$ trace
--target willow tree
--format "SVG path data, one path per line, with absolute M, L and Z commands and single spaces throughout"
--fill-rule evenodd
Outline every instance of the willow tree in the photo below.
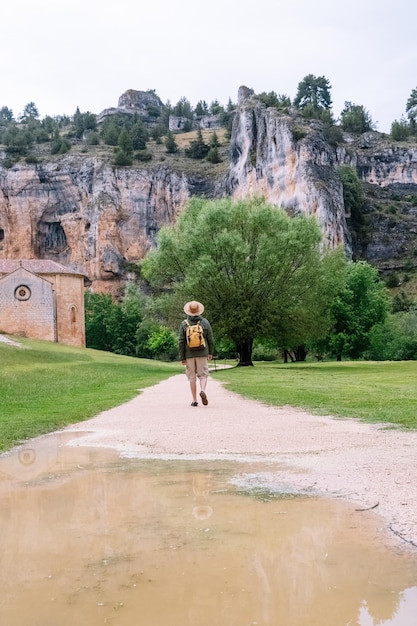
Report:
M 215 201 L 193 198 L 173 225 L 162 228 L 158 234 L 156 249 L 150 252 L 142 263 L 142 273 L 153 288 L 178 303 L 193 299 L 201 301 L 205 304 L 207 315 L 219 335 L 226 336 L 234 342 L 240 358 L 239 365 L 252 365 L 252 348 L 254 339 L 274 338 L 278 346 L 293 347 L 322 332 L 326 317 L 326 308 L 342 257 L 333 253 L 323 254 L 321 247 L 321 234 L 315 218 L 300 216 L 291 218 L 285 212 L 258 199 L 235 201 L 229 198 Z

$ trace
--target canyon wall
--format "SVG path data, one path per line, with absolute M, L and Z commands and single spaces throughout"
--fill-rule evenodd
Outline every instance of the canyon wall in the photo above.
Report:
M 19 162 L 9 169 L 0 167 L 0 259 L 51 259 L 84 273 L 92 280 L 94 290 L 116 293 L 130 276 L 132 267 L 155 243 L 155 236 L 161 227 L 174 221 L 192 195 L 201 195 L 211 198 L 227 195 L 237 198 L 257 195 L 293 214 L 315 215 L 321 227 L 325 244 L 331 246 L 344 245 L 348 254 L 352 256 L 352 239 L 364 258 L 372 247 L 372 235 L 357 244 L 357 238 L 352 238 L 350 218 L 345 211 L 342 185 L 337 173 L 338 165 L 349 165 L 355 168 L 364 182 L 376 188 L 417 195 L 417 147 L 391 146 L 377 133 L 368 133 L 356 139 L 346 136 L 346 142 L 335 147 L 327 143 L 323 125 L 319 122 L 307 122 L 295 114 L 283 115 L 274 109 L 263 106 L 250 90 L 241 87 L 230 140 L 230 160 L 227 174 L 215 178 L 208 176 L 203 164 L 198 176 L 161 164 L 115 167 L 103 159 L 86 155 L 66 155 L 34 164 Z M 389 239 L 393 215 L 390 222 L 380 222 L 377 229 L 379 239 L 373 250 L 378 258 L 384 255 L 383 241 Z M 397 254 L 415 238 L 416 231 L 408 224 L 403 233 L 397 228 L 395 236 Z M 411 207 L 406 214 L 414 218 Z
M 143 257 L 154 244 L 156 232 L 165 224 L 172 223 L 190 195 L 187 179 L 161 166 L 150 171 L 133 168 L 113 168 L 96 159 L 64 157 L 57 162 L 34 166 L 19 164 L 8 170 L 0 169 L 0 259 L 51 259 L 86 273 L 93 282 L 95 290 L 112 291 L 127 277 L 128 265 Z

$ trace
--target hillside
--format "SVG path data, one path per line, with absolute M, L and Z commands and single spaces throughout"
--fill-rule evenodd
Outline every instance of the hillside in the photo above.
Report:
M 331 246 L 343 244 L 353 259 L 365 259 L 374 265 L 397 286 L 412 292 L 417 264 L 417 144 L 411 140 L 394 143 L 388 136 L 373 131 L 354 136 L 338 131 L 336 142 L 325 124 L 317 120 L 305 120 L 297 111 L 265 106 L 254 93 L 242 86 L 227 128 L 214 116 L 195 118 L 192 122 L 187 118 L 170 119 L 167 124 L 181 130 L 172 132 L 178 151 L 169 154 L 165 144 L 169 129 L 165 127 L 165 137 L 156 134 L 155 109 L 159 102 L 153 97 L 142 110 L 135 98 L 144 92 L 127 92 L 116 110 L 104 110 L 100 127 L 77 136 L 76 126 L 65 123 L 53 139 L 34 142 L 26 156 L 12 155 L 6 145 L 0 160 L 0 258 L 39 258 L 56 260 L 88 274 L 95 290 L 117 293 L 132 275 L 133 266 L 155 243 L 156 234 L 162 226 L 173 222 L 190 197 L 197 195 L 211 198 L 259 195 L 293 215 L 300 213 L 315 215 L 322 229 L 324 241 Z M 120 147 L 104 143 L 103 127 L 120 119 L 120 111 L 141 132 L 147 127 L 145 148 L 134 150 L 129 164 L 116 165 L 114 155 L 120 155 Z M 346 191 L 339 174 L 341 167 L 350 168 L 361 182 L 364 198 L 359 210 L 353 212 L 346 204 Z M 218 140 L 218 162 L 211 162 L 206 158 L 190 158 L 186 151 L 197 140 L 199 128 L 204 143 L 209 144 L 215 132 Z M 50 154 L 58 141 L 66 141 L 62 153 Z M 25 133 L 27 121 L 20 130 Z

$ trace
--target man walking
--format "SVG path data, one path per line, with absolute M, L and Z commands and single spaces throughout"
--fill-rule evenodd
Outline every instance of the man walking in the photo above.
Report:
M 200 302 L 194 301 L 190 301 L 184 305 L 184 311 L 188 318 L 181 323 L 179 331 L 179 351 L 182 364 L 186 366 L 186 375 L 189 382 L 192 398 L 191 406 L 198 407 L 197 394 L 197 378 L 199 379 L 200 387 L 200 395 L 203 405 L 207 406 L 208 402 L 206 391 L 207 381 L 209 372 L 208 367 L 208 361 L 212 360 L 214 351 L 214 338 L 212 329 L 208 320 L 201 315 L 204 311 L 204 306 Z M 191 335 L 201 338 L 196 342 L 197 346 L 193 348 L 193 342 Z

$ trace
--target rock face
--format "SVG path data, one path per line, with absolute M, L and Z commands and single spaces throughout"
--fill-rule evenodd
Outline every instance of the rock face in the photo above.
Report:
M 346 223 L 343 198 L 343 188 L 336 171 L 336 153 L 324 140 L 321 124 L 315 124 L 300 129 L 291 117 L 280 114 L 274 109 L 267 109 L 259 103 L 250 90 L 241 87 L 239 91 L 239 106 L 233 122 L 230 171 L 228 182 L 228 189 L 233 198 L 242 198 L 256 195 L 264 197 L 268 202 L 286 209 L 291 215 L 302 214 L 315 216 L 322 228 L 325 239 L 332 248 L 343 243 L 350 253 L 350 236 Z
M 332 247 L 342 244 L 354 258 L 366 258 L 381 266 L 387 253 L 399 258 L 407 252 L 417 257 L 415 238 L 417 226 L 417 147 L 394 147 L 382 142 L 379 133 L 363 134 L 359 140 L 346 137 L 346 142 L 335 149 L 326 140 L 323 126 L 318 122 L 307 123 L 294 114 L 284 115 L 261 104 L 250 89 L 241 86 L 232 130 L 229 171 L 226 177 L 213 180 L 202 163 L 201 173 L 190 175 L 179 169 L 175 171 L 163 164 L 146 166 L 115 168 L 99 158 L 65 155 L 53 161 L 34 165 L 19 163 L 9 169 L 0 168 L 0 259 L 47 259 L 57 261 L 87 275 L 93 283 L 94 291 L 116 292 L 130 276 L 131 264 L 136 263 L 155 244 L 155 235 L 162 226 L 173 222 L 191 196 L 200 195 L 210 198 L 228 195 L 238 198 L 257 195 L 295 215 L 301 213 L 316 217 L 322 229 L 324 244 Z M 354 232 L 353 220 L 345 212 L 342 186 L 336 170 L 341 165 L 353 166 L 369 188 L 375 190 L 375 203 L 367 203 L 366 234 Z M 152 93 L 127 91 L 119 100 L 119 110 L 131 111 L 159 106 Z M 377 203 L 390 202 L 395 195 L 404 198 L 400 210 L 389 208 L 388 213 L 374 217 Z M 416 205 L 405 200 L 416 197 Z
M 97 117 L 98 125 L 106 118 L 115 115 L 126 115 L 130 116 L 137 115 L 149 126 L 157 124 L 159 116 L 163 108 L 163 103 L 154 91 L 140 91 L 129 89 L 120 96 L 117 107 L 108 108 L 102 111 Z
M 114 169 L 97 160 L 67 158 L 58 163 L 40 166 L 18 165 L 9 170 L 0 169 L 0 233 L 0 258 L 8 259 L 31 258 L 55 260 L 85 273 L 94 283 L 94 289 L 112 292 L 126 277 L 126 264 L 140 259 L 153 244 L 156 232 L 165 224 L 173 222 L 190 195 L 186 179 L 162 167 L 150 171 L 126 168 Z

